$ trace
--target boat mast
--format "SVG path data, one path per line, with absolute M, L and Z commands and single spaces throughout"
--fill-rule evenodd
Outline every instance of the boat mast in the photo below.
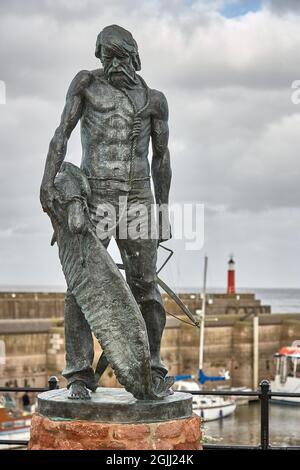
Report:
M 253 390 L 255 390 L 258 388 L 259 380 L 259 320 L 258 313 L 256 312 L 253 317 Z
M 203 366 L 204 344 L 204 330 L 205 324 L 206 302 L 206 292 L 207 270 L 208 258 L 206 255 L 204 258 L 204 268 L 203 283 L 202 304 L 202 308 L 200 322 L 200 331 L 199 352 L 199 371 L 203 371 Z

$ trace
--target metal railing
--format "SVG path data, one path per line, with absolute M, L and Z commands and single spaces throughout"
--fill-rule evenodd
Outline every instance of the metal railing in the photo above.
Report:
M 203 449 L 212 450 L 241 450 L 239 449 L 249 450 L 300 450 L 300 446 L 271 446 L 269 440 L 269 409 L 270 399 L 273 397 L 295 397 L 300 398 L 300 393 L 271 392 L 269 380 L 261 380 L 260 387 L 257 391 L 206 391 L 188 391 L 193 395 L 208 395 L 248 397 L 258 397 L 260 401 L 260 444 L 256 446 L 242 445 L 229 445 L 207 444 L 203 444 Z
M 46 391 L 58 389 L 59 388 L 58 384 L 58 380 L 55 376 L 51 376 L 48 381 L 48 388 L 28 387 L 0 387 L 0 393 L 3 392 L 24 392 L 41 393 Z M 16 440 L 0 439 L 0 445 L 28 446 L 28 441 L 26 440 Z
M 240 445 L 229 445 L 207 444 L 203 444 L 203 449 L 208 450 L 250 450 L 300 450 L 300 446 L 271 446 L 269 440 L 269 409 L 270 399 L 273 397 L 295 397 L 300 398 L 300 393 L 271 392 L 269 380 L 263 380 L 260 384 L 258 391 L 232 391 L 218 390 L 184 391 L 184 393 L 189 393 L 193 395 L 229 396 L 246 397 L 258 397 L 260 401 L 260 444 L 256 446 Z M 58 389 L 58 381 L 56 377 L 52 376 L 48 380 L 49 388 L 17 387 L 0 387 L 0 392 L 41 392 Z M 0 440 L 0 445 L 27 445 L 29 441 L 23 440 Z

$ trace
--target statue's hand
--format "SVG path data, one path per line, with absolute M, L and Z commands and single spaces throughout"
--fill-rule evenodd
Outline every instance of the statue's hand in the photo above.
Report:
M 55 215 L 55 211 L 54 202 L 56 201 L 61 202 L 60 194 L 52 183 L 47 183 L 49 184 L 42 184 L 40 191 L 40 199 L 43 210 L 45 212 L 52 215 Z

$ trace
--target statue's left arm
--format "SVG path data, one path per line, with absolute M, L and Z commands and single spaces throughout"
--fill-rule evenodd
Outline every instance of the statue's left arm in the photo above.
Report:
M 169 132 L 168 121 L 168 106 L 167 101 L 163 93 L 153 90 L 153 103 L 151 121 L 151 132 L 153 153 L 151 170 L 153 179 L 156 203 L 161 209 L 159 220 L 159 241 L 168 240 L 171 236 L 168 205 L 169 203 L 169 193 L 172 175 L 170 161 L 170 155 L 168 147 Z

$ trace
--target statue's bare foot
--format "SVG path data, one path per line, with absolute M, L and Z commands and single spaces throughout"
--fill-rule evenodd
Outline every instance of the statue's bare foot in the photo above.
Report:
M 175 381 L 175 378 L 171 376 L 166 376 L 168 377 L 156 377 L 154 380 L 154 391 L 155 395 L 159 398 L 163 398 L 173 394 L 174 392 L 171 388 Z
M 87 400 L 91 399 L 90 393 L 85 384 L 83 381 L 74 381 L 70 386 L 69 388 L 68 399 L 77 400 Z

